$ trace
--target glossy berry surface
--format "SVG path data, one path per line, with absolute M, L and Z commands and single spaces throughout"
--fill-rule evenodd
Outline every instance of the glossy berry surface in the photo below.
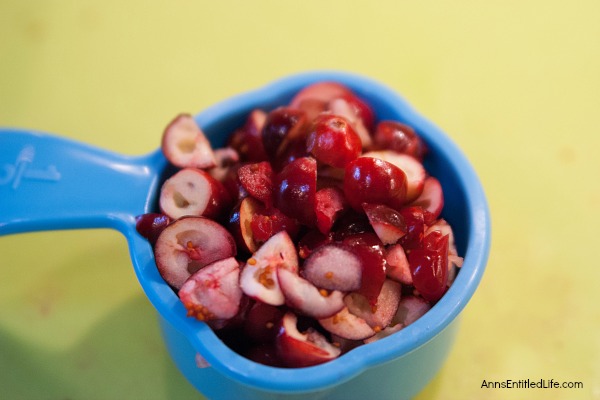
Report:
M 274 189 L 274 206 L 276 207 L 289 217 L 297 219 L 300 223 L 311 226 L 315 224 L 315 197 L 316 191 L 317 171 L 316 161 L 308 157 L 304 157 L 295 160 L 289 164 L 285 166 L 283 170 L 276 175 Z
M 362 148 L 362 143 L 358 135 L 350 124 L 345 118 L 334 115 L 324 114 L 317 117 L 308 135 L 306 144 L 307 150 L 320 162 L 335 167 L 343 168 L 351 161 L 355 159 L 360 155 Z
M 409 263 L 414 286 L 422 297 L 426 300 L 434 302 L 440 299 L 445 292 L 447 288 L 448 256 L 448 236 L 436 237 L 439 235 L 435 235 L 435 240 L 426 242 L 421 247 L 411 250 L 408 256 Z
M 422 159 L 425 152 L 425 145 L 422 140 L 415 132 L 413 128 L 400 122 L 386 120 L 377 124 L 375 131 L 374 141 L 377 148 L 393 150 L 400 153 L 411 155 L 418 159 Z
M 165 228 L 170 224 L 171 220 L 168 216 L 160 213 L 146 213 L 148 214 L 143 214 L 136 217 L 136 229 L 138 233 L 148 240 L 151 244 L 155 244 L 158 237 L 164 228 Z
M 306 117 L 304 111 L 286 107 L 279 107 L 268 114 L 261 133 L 263 145 L 266 152 L 270 159 L 274 159 L 276 155 L 280 154 L 283 150 L 282 146 L 297 135 L 301 133 L 305 126 L 306 122 Z
M 405 173 L 400 169 L 392 164 L 379 159 L 368 157 L 360 157 L 348 164 L 345 168 L 344 185 L 343 183 L 344 192 L 350 204 L 355 210 L 360 211 L 363 203 L 367 203 L 384 204 L 396 209 L 400 209 L 405 202 L 407 189 L 407 182 Z

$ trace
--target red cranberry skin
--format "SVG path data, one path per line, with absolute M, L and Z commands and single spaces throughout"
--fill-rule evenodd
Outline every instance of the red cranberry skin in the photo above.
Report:
M 413 128 L 405 124 L 395 121 L 384 120 L 378 123 L 375 130 L 374 141 L 377 148 L 392 150 L 401 153 L 410 155 L 422 161 L 425 151 L 425 144 L 416 133 Z
M 158 237 L 164 228 L 170 224 L 171 220 L 168 216 L 160 213 L 149 213 L 140 215 L 135 218 L 136 222 L 136 230 L 153 245 L 155 244 Z
M 263 162 L 247 164 L 242 166 L 238 169 L 238 178 L 241 185 L 248 194 L 261 201 L 266 207 L 270 207 L 272 202 L 273 182 L 274 173 L 269 162 L 263 160 Z
M 408 255 L 408 260 L 414 287 L 424 299 L 431 302 L 435 302 L 441 298 L 447 289 L 448 271 L 448 234 L 439 238 L 440 235 L 435 235 L 435 239 L 423 243 L 423 247 L 416 248 L 411 250 Z
M 285 142 L 291 140 L 303 130 L 306 123 L 306 116 L 304 111 L 287 107 L 280 107 L 268 113 L 267 117 L 261 133 L 263 145 L 266 152 L 271 160 L 275 159 L 284 149 L 282 146 L 286 146 Z
M 266 112 L 259 110 L 253 110 L 248 116 L 244 125 L 233 133 L 229 138 L 226 145 L 235 149 L 238 153 L 242 161 L 249 162 L 258 162 L 267 160 L 268 156 L 263 145 L 262 136 L 262 129 L 266 119 Z
M 362 150 L 362 141 L 349 122 L 344 118 L 336 115 L 328 114 L 318 116 L 307 138 L 306 145 L 307 150 L 320 162 L 334 167 L 343 168 L 351 161 L 359 157 Z
M 360 157 L 346 165 L 345 169 L 343 189 L 347 199 L 354 210 L 362 212 L 362 203 L 383 204 L 395 209 L 400 209 L 406 201 L 407 187 L 407 178 L 405 173 L 401 169 L 390 163 L 377 158 L 365 157 Z
M 267 209 L 260 209 L 252 216 L 251 227 L 255 241 L 264 242 L 277 233 L 284 230 L 289 234 L 292 239 L 295 239 L 299 231 L 299 227 L 295 219 L 290 218 L 276 208 L 272 207 Z
M 316 160 L 310 157 L 305 157 L 296 159 L 284 167 L 275 177 L 274 194 L 273 205 L 289 217 L 294 218 L 302 224 L 309 226 L 314 226 L 316 219 L 315 210 L 315 202 L 317 174 L 317 166 Z
M 253 304 L 253 305 L 248 312 L 243 327 L 245 336 L 256 343 L 272 343 L 277 335 L 277 327 L 284 313 L 280 308 L 258 301 Z
M 293 161 L 299 158 L 306 157 L 310 157 L 310 153 L 306 150 L 306 139 L 301 135 L 297 135 L 300 136 L 286 141 L 282 144 L 279 152 L 274 159 L 271 160 L 272 168 L 276 171 L 280 171 L 287 165 Z
M 317 229 L 313 229 L 308 231 L 298 242 L 298 252 L 301 259 L 305 259 L 315 250 L 321 246 L 331 243 L 333 239 L 331 234 L 326 235 L 322 233 Z
M 369 233 L 374 234 L 374 230 L 368 218 L 364 212 L 358 213 L 352 210 L 340 218 L 334 225 L 332 233 L 335 240 L 340 241 L 344 240 L 346 237 L 358 234 Z
M 407 252 L 415 248 L 422 246 L 422 240 L 423 240 L 426 227 L 425 220 L 425 215 L 423 209 L 418 206 L 409 206 L 411 207 L 406 207 L 400 210 L 400 214 L 404 221 L 406 228 L 406 234 L 401 238 L 399 242 Z

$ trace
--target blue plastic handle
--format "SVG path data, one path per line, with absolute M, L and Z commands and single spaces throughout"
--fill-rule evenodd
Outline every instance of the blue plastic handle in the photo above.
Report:
M 167 164 L 160 150 L 144 156 L 133 157 L 120 155 L 71 140 L 44 133 L 13 129 L 0 129 L 0 235 L 23 232 L 62 229 L 111 227 L 125 233 L 132 229 L 135 216 L 150 210 L 155 199 L 160 177 Z

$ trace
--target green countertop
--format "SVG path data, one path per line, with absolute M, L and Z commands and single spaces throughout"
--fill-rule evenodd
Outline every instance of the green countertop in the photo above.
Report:
M 456 141 L 477 169 L 488 195 L 493 221 L 493 238 L 489 265 L 480 287 L 463 313 L 458 339 L 444 368 L 417 399 L 600 399 L 600 263 L 598 259 L 600 215 L 600 3 L 596 1 L 467 2 L 342 2 L 253 2 L 31 1 L 0 2 L 0 125 L 44 130 L 123 154 L 143 154 L 158 147 L 163 127 L 177 112 L 196 112 L 218 101 L 294 72 L 316 69 L 340 69 L 367 75 L 394 88 Z M 172 365 L 162 344 L 154 311 L 135 279 L 124 238 L 112 230 L 90 230 L 22 234 L 0 238 L 0 399 L 202 399 Z M 583 389 L 484 389 L 482 382 L 510 380 L 582 381 Z

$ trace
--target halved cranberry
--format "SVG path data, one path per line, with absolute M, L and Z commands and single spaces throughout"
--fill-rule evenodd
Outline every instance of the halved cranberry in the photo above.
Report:
M 387 277 L 406 285 L 412 285 L 413 283 L 409 265 L 407 257 L 403 247 L 399 243 L 391 246 L 386 249 L 386 273 Z
M 357 158 L 360 154 L 362 150 L 362 144 L 361 140 L 348 121 L 344 118 L 336 115 L 328 114 L 324 114 L 317 117 L 307 137 L 306 146 L 308 151 L 320 162 L 335 167 L 343 168 L 351 161 Z
M 333 335 L 348 340 L 362 340 L 373 336 L 376 332 L 364 319 L 353 314 L 345 307 L 339 312 L 331 317 L 319 319 L 319 324 L 325 329 Z
M 275 171 L 281 171 L 285 166 L 289 164 L 293 161 L 300 158 L 307 157 L 311 157 L 310 153 L 306 150 L 306 139 L 304 135 L 286 141 L 284 145 L 282 144 L 281 150 L 279 154 L 271 161 L 272 166 Z
M 408 125 L 395 121 L 386 120 L 378 123 L 375 130 L 374 143 L 377 148 L 393 150 L 402 153 L 411 155 L 421 160 L 425 152 L 425 145 L 421 139 L 416 133 L 413 128 Z
M 277 209 L 273 207 L 269 208 L 264 208 L 260 207 L 256 209 L 256 214 L 253 215 L 250 225 L 255 242 L 261 244 L 277 233 L 285 230 L 293 240 L 297 236 L 299 229 L 298 223 L 293 219 L 287 216 Z
M 205 217 L 189 217 L 180 218 L 167 226 L 158 237 L 155 248 L 155 259 L 159 272 L 165 281 L 178 290 L 188 278 L 194 273 L 205 266 L 216 261 L 236 256 L 236 247 L 234 239 L 226 229 L 218 223 Z
M 198 216 L 204 216 L 213 219 L 218 219 L 231 205 L 231 199 L 227 190 L 223 184 L 214 178 L 206 171 L 194 168 L 185 168 L 180 170 L 164 182 L 162 186 L 159 201 L 159 205 L 162 212 L 173 219 L 191 215 Z
M 357 113 L 357 112 L 350 103 L 343 98 L 337 98 L 329 102 L 328 107 L 330 113 L 343 117 L 349 122 L 360 139 L 362 148 L 370 148 L 372 145 L 372 139 L 368 129 L 366 128 L 362 119 Z
M 283 269 L 278 269 L 277 274 L 280 286 L 285 298 L 286 304 L 298 312 L 302 315 L 313 318 L 327 318 L 339 312 L 344 306 L 344 294 L 340 291 L 329 291 L 318 288 L 314 284 L 298 275 L 298 273 Z
M 317 227 L 323 234 L 327 234 L 331 229 L 337 219 L 347 211 L 349 207 L 342 190 L 335 187 L 327 187 L 317 191 L 315 197 L 315 205 L 316 223 Z
M 216 164 L 213 168 L 208 169 L 207 172 L 214 178 L 219 181 L 223 183 L 228 176 L 231 169 L 236 168 L 240 161 L 240 157 L 238 152 L 231 147 L 225 147 L 225 148 L 214 149 L 214 153 Z
M 298 253 L 300 258 L 305 259 L 314 251 L 321 246 L 331 243 L 333 239 L 331 234 L 327 235 L 322 233 L 316 229 L 312 229 L 302 236 L 298 242 Z
M 447 289 L 448 267 L 448 235 L 441 236 L 429 233 L 423 247 L 412 249 L 408 255 L 408 258 L 414 287 L 424 299 L 434 302 L 440 299 Z
M 345 296 L 344 302 L 349 312 L 363 319 L 373 328 L 378 331 L 387 327 L 391 322 L 397 311 L 401 295 L 401 284 L 390 279 L 386 279 L 378 296 L 375 307 L 363 296 L 357 293 L 351 293 Z
M 258 162 L 267 160 L 268 156 L 263 145 L 262 135 L 262 131 L 267 115 L 264 111 L 256 109 L 252 111 L 249 115 L 244 125 L 233 133 L 228 140 L 227 145 L 235 149 L 238 153 L 243 161 L 252 162 Z
M 274 206 L 291 218 L 295 218 L 301 223 L 312 227 L 315 223 L 315 203 L 316 183 L 317 179 L 316 172 L 316 161 L 312 158 L 308 157 L 304 157 L 295 160 L 283 168 L 275 177 L 274 194 Z
M 344 191 L 351 206 L 358 211 L 362 211 L 362 204 L 367 203 L 384 204 L 396 209 L 400 209 L 406 200 L 407 186 L 407 179 L 405 173 L 399 168 L 385 161 L 376 158 L 366 157 L 360 157 L 346 165 L 345 169 L 344 184 Z
M 251 307 L 246 316 L 243 329 L 246 336 L 253 341 L 257 343 L 265 343 L 273 341 L 278 332 L 277 328 L 284 314 L 281 308 L 258 301 L 256 301 Z
M 407 252 L 408 251 L 419 246 L 424 236 L 425 228 L 425 219 L 423 209 L 418 206 L 413 206 L 409 207 L 405 207 L 399 211 L 404 220 L 407 230 L 405 235 L 399 241 Z
M 320 247 L 311 253 L 304 263 L 303 272 L 305 277 L 317 287 L 329 290 L 336 290 L 344 292 L 360 290 L 362 286 L 362 280 L 365 273 L 364 259 L 360 257 L 360 253 L 352 248 L 338 243 L 332 243 Z
M 361 286 L 356 292 L 366 297 L 371 305 L 376 305 L 377 299 L 386 278 L 386 262 L 383 245 L 376 235 L 368 233 L 349 236 L 344 239 L 343 243 L 351 247 L 361 260 L 362 268 Z
M 363 208 L 372 226 L 380 240 L 386 245 L 396 243 L 406 232 L 406 225 L 402 216 L 398 211 L 384 205 L 378 204 L 370 204 L 364 203 Z
M 238 175 L 240 183 L 249 195 L 263 202 L 266 207 L 270 207 L 272 205 L 274 173 L 269 162 L 263 161 L 264 162 L 247 164 L 239 168 Z
M 273 236 L 258 249 L 243 267 L 240 277 L 240 285 L 244 293 L 251 298 L 265 303 L 277 306 L 284 304 L 285 299 L 278 282 L 277 273 L 277 268 L 285 268 L 295 272 L 298 270 L 298 257 L 294 243 L 285 231 L 281 231 Z
M 361 213 L 351 210 L 342 216 L 335 224 L 333 228 L 333 238 L 338 241 L 342 240 L 346 237 L 367 232 L 374 233 L 374 230 L 367 217 L 363 211 Z
M 189 277 L 181 287 L 178 294 L 187 310 L 187 315 L 192 316 L 202 321 L 221 320 L 227 320 L 236 316 L 239 310 L 243 294 L 239 284 L 239 278 L 240 270 L 239 263 L 233 256 L 212 263 L 199 270 Z
M 170 224 L 171 220 L 169 217 L 164 214 L 158 213 L 147 213 L 142 215 L 136 216 L 136 228 L 137 232 L 149 241 L 153 245 L 155 244 L 158 237 L 164 228 Z
M 209 141 L 202 130 L 191 115 L 186 113 L 177 115 L 168 125 L 164 130 L 161 146 L 162 151 L 166 159 L 176 167 L 183 168 L 187 167 L 204 169 L 214 167 L 216 163 L 215 155 Z
M 306 367 L 316 365 L 334 359 L 341 353 L 340 349 L 328 342 L 326 338 L 314 328 L 310 328 L 303 332 L 300 332 L 297 327 L 298 319 L 295 314 L 289 312 L 284 315 L 281 321 L 278 334 L 275 342 L 279 358 L 289 367 Z
M 409 203 L 415 200 L 422 193 L 427 173 L 422 163 L 416 158 L 410 155 L 400 153 L 390 150 L 368 151 L 361 156 L 366 157 L 372 157 L 386 161 L 400 169 L 406 174 L 406 190 L 405 203 Z
M 270 159 L 274 159 L 277 155 L 281 154 L 284 149 L 285 142 L 291 140 L 301 133 L 307 122 L 306 114 L 301 110 L 285 107 L 280 107 L 268 113 L 262 132 L 262 137 L 263 145 Z
M 422 193 L 420 194 L 418 198 L 411 203 L 411 205 L 419 206 L 423 208 L 425 213 L 425 222 L 430 225 L 434 223 L 441 213 L 444 203 L 444 199 L 442 187 L 439 181 L 434 176 L 430 176 L 425 179 Z

